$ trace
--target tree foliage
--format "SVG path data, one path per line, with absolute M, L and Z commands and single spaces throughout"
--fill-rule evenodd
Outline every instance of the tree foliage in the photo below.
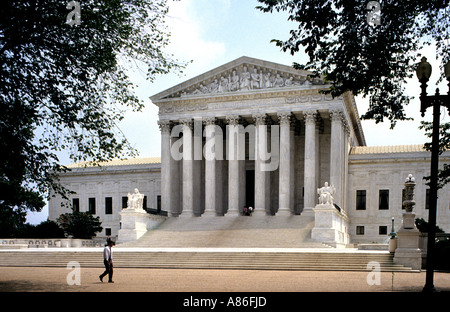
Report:
M 439 131 L 440 135 L 439 148 L 439 154 L 441 154 L 445 151 L 450 149 L 450 123 L 439 124 L 441 125 Z M 438 169 L 438 188 L 442 188 L 445 185 L 450 182 L 450 164 L 444 164 L 442 169 Z M 432 138 L 432 132 L 433 126 L 431 122 L 422 121 L 421 124 L 420 129 L 424 129 L 426 133 L 427 137 Z M 432 143 L 425 143 L 425 148 L 431 152 Z M 430 180 L 431 176 L 428 176 L 423 179 Z
M 57 223 L 67 236 L 72 236 L 73 238 L 90 239 L 93 237 L 95 237 L 97 232 L 101 232 L 103 229 L 99 220 L 99 216 L 95 217 L 89 212 L 79 212 L 73 211 L 75 212 L 62 214 L 58 217 Z
M 416 218 L 415 220 L 415 224 L 418 230 L 422 233 L 428 233 L 429 231 L 429 223 L 425 220 L 422 218 Z M 437 225 L 436 227 L 436 233 L 444 233 L 444 231 L 440 228 Z
M 127 74 L 127 68 L 134 66 L 145 69 L 147 79 L 151 82 L 159 74 L 165 74 L 172 70 L 180 70 L 184 66 L 163 51 L 168 42 L 169 34 L 163 21 L 167 12 L 166 0 L 80 0 L 81 23 L 77 25 L 67 25 L 66 19 L 71 10 L 65 7 L 69 1 L 55 0 L 7 0 L 0 7 L 0 130 L 0 213 L 14 218 L 20 223 L 26 210 L 40 211 L 44 204 L 45 196 L 51 193 L 67 195 L 67 191 L 58 183 L 55 174 L 68 169 L 60 164 L 57 154 L 62 151 L 69 152 L 72 162 L 90 160 L 96 162 L 136 155 L 137 151 L 130 145 L 117 126 L 126 110 L 141 111 L 144 105 L 133 91 L 134 86 Z
M 420 57 L 418 55 L 420 48 L 434 40 L 437 45 L 437 54 L 443 58 L 443 64 L 450 59 L 450 51 L 446 40 L 450 40 L 450 9 L 448 0 L 419 1 L 421 0 L 386 0 L 380 1 L 381 22 L 378 26 L 368 22 L 368 14 L 373 12 L 367 8 L 369 1 L 347 0 L 305 0 L 301 1 L 285 0 L 257 0 L 264 5 L 257 7 L 264 12 L 283 11 L 289 12 L 289 20 L 298 23 L 298 28 L 291 30 L 289 39 L 284 41 L 277 39 L 272 40 L 285 51 L 289 51 L 293 55 L 303 48 L 309 57 L 309 62 L 305 65 L 294 64 L 294 67 L 313 71 L 317 75 L 323 76 L 332 86 L 329 92 L 335 97 L 349 91 L 356 95 L 370 96 L 370 108 L 361 118 L 373 119 L 378 123 L 387 118 L 394 127 L 397 120 L 409 119 L 404 112 L 404 106 L 408 104 L 411 97 L 404 94 L 404 86 L 406 79 L 412 77 Z
M 393 129 L 397 121 L 412 119 L 405 114 L 405 108 L 413 97 L 404 93 L 404 87 L 407 79 L 415 76 L 415 70 L 420 59 L 420 49 L 432 42 L 436 44 L 436 56 L 441 59 L 439 83 L 444 77 L 443 65 L 450 61 L 450 0 L 387 0 L 373 1 L 380 4 L 380 11 L 370 5 L 370 1 L 346 0 L 258 0 L 262 5 L 256 7 L 263 12 L 284 11 L 289 13 L 288 20 L 296 22 L 299 28 L 291 30 L 289 39 L 285 40 L 276 39 L 272 40 L 285 52 L 289 51 L 292 55 L 304 49 L 310 60 L 304 65 L 294 64 L 295 68 L 310 70 L 316 75 L 321 76 L 332 86 L 327 92 L 336 97 L 346 92 L 369 97 L 369 108 L 360 118 L 373 120 L 378 123 L 388 119 Z M 441 149 L 448 149 L 450 138 L 450 122 L 441 127 Z M 450 173 L 448 164 L 440 173 L 440 186 L 449 182 Z M 380 13 L 381 20 L 378 25 L 370 20 L 374 13 Z M 431 128 L 429 123 L 423 123 L 422 127 L 431 138 Z
M 9 237 L 30 238 L 64 238 L 65 236 L 64 232 L 59 226 L 57 222 L 50 220 L 48 220 L 36 225 L 29 224 L 27 223 L 18 228 L 17 233 L 11 233 L 14 234 Z

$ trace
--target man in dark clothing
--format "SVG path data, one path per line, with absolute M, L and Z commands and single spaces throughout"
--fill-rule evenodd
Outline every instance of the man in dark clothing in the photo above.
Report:
M 104 255 L 104 259 L 105 271 L 99 277 L 100 281 L 103 282 L 103 277 L 107 275 L 108 273 L 109 277 L 108 282 L 111 283 L 115 283 L 112 281 L 113 271 L 113 261 L 112 246 L 116 245 L 114 244 L 113 240 L 108 240 L 107 242 L 107 246 L 105 246 L 103 254 Z

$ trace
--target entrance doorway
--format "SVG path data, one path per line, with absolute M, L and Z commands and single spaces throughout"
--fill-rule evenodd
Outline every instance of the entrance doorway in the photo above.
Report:
M 254 191 L 255 187 L 255 171 L 253 170 L 246 170 L 246 203 L 247 207 L 254 207 L 255 199 L 255 195 Z

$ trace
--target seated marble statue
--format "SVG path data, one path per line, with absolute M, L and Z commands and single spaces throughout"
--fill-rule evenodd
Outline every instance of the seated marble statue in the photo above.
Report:
M 333 205 L 333 201 L 334 199 L 332 195 L 336 192 L 335 187 L 331 186 L 328 186 L 328 182 L 325 182 L 323 187 L 317 189 L 317 191 L 319 195 L 319 204 L 326 205 Z
M 130 209 L 143 209 L 143 203 L 144 195 L 138 192 L 140 191 L 136 188 L 135 189 L 133 194 L 128 193 L 128 197 L 127 208 Z

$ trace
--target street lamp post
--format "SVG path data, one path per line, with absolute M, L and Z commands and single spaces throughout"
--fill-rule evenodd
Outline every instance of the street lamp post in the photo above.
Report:
M 436 229 L 437 195 L 439 152 L 439 139 L 440 117 L 440 106 L 444 106 L 448 108 L 450 115 L 450 61 L 445 66 L 445 76 L 449 83 L 449 88 L 448 95 L 439 95 L 439 89 L 436 89 L 435 96 L 428 96 L 426 90 L 428 81 L 431 75 L 432 67 L 427 61 L 425 57 L 423 57 L 416 70 L 416 74 L 421 84 L 421 93 L 420 97 L 421 105 L 421 113 L 423 117 L 427 108 L 429 107 L 433 107 L 433 125 L 432 140 L 431 163 L 430 191 L 429 208 L 429 224 L 427 250 L 426 281 L 423 291 L 426 292 L 431 292 L 435 290 L 433 282 L 434 276 L 434 249 Z

